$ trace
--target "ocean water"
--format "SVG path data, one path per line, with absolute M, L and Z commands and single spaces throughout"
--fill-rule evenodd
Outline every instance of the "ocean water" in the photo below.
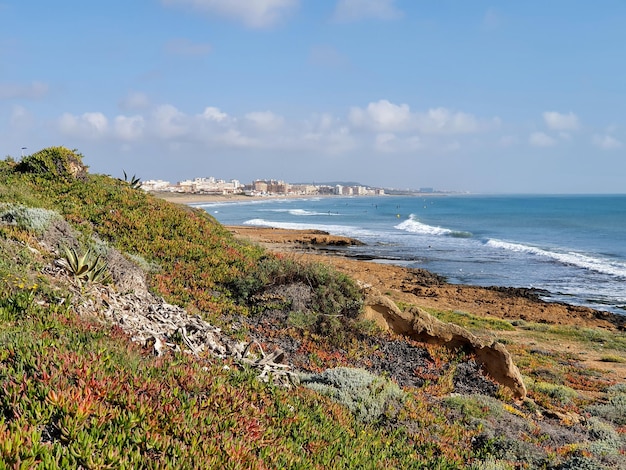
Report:
M 354 256 L 372 257 L 376 261 L 426 269 L 446 277 L 449 282 L 485 286 L 527 287 L 545 290 L 544 300 L 587 306 L 626 315 L 626 195 L 610 196 L 509 196 L 443 195 L 422 197 L 418 196 L 333 197 L 303 199 L 277 198 L 255 201 L 197 204 L 225 225 L 249 225 L 303 229 L 320 229 L 335 234 L 357 238 L 366 243 L 364 247 L 352 247 L 347 250 Z

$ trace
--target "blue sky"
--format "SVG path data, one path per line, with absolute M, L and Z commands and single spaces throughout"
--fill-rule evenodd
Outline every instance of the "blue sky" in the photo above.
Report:
M 257 178 L 275 178 L 292 182 L 349 180 L 375 186 L 505 193 L 626 193 L 626 1 L 608 0 L 598 3 L 579 0 L 528 1 L 324 0 L 146 0 L 95 2 L 80 0 L 0 0 L 0 153 L 17 157 L 56 144 L 78 149 L 93 172 L 122 176 L 122 170 L 145 179 L 177 180 L 206 175 L 249 182 Z

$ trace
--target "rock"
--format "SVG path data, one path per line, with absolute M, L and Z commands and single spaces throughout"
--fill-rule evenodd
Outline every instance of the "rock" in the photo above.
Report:
M 438 320 L 418 307 L 412 307 L 403 312 L 388 298 L 375 291 L 371 290 L 366 294 L 365 307 L 361 318 L 372 321 L 385 330 L 390 330 L 397 334 L 403 335 L 417 341 L 445 346 L 454 349 L 462 348 L 475 355 L 477 361 L 491 378 L 509 388 L 519 400 L 526 397 L 526 389 L 519 371 L 505 347 L 500 343 L 479 338 L 460 326 Z

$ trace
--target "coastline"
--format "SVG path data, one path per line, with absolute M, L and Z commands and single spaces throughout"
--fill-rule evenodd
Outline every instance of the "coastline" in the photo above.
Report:
M 590 308 L 541 300 L 535 291 L 530 289 L 482 287 L 478 286 L 448 283 L 441 277 L 421 268 L 408 268 L 388 263 L 352 258 L 346 255 L 343 247 L 361 244 L 358 240 L 349 237 L 335 236 L 319 230 L 297 230 L 247 226 L 225 226 L 236 237 L 260 244 L 271 251 L 295 256 L 331 265 L 359 281 L 393 293 L 392 300 L 413 303 L 429 308 L 468 312 L 476 315 L 497 317 L 508 320 L 518 320 L 559 325 L 573 325 L 583 327 L 613 329 L 626 329 L 626 316 L 619 315 Z

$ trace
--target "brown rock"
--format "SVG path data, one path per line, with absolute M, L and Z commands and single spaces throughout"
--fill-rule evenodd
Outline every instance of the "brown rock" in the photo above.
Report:
M 523 399 L 526 395 L 526 389 L 519 371 L 505 347 L 500 343 L 482 339 L 474 335 L 460 326 L 438 320 L 418 307 L 412 307 L 403 313 L 390 299 L 374 291 L 370 291 L 366 297 L 364 310 L 362 318 L 376 322 L 380 327 L 425 343 L 441 345 L 454 349 L 462 348 L 475 355 L 476 360 L 493 379 L 512 390 L 516 398 Z

